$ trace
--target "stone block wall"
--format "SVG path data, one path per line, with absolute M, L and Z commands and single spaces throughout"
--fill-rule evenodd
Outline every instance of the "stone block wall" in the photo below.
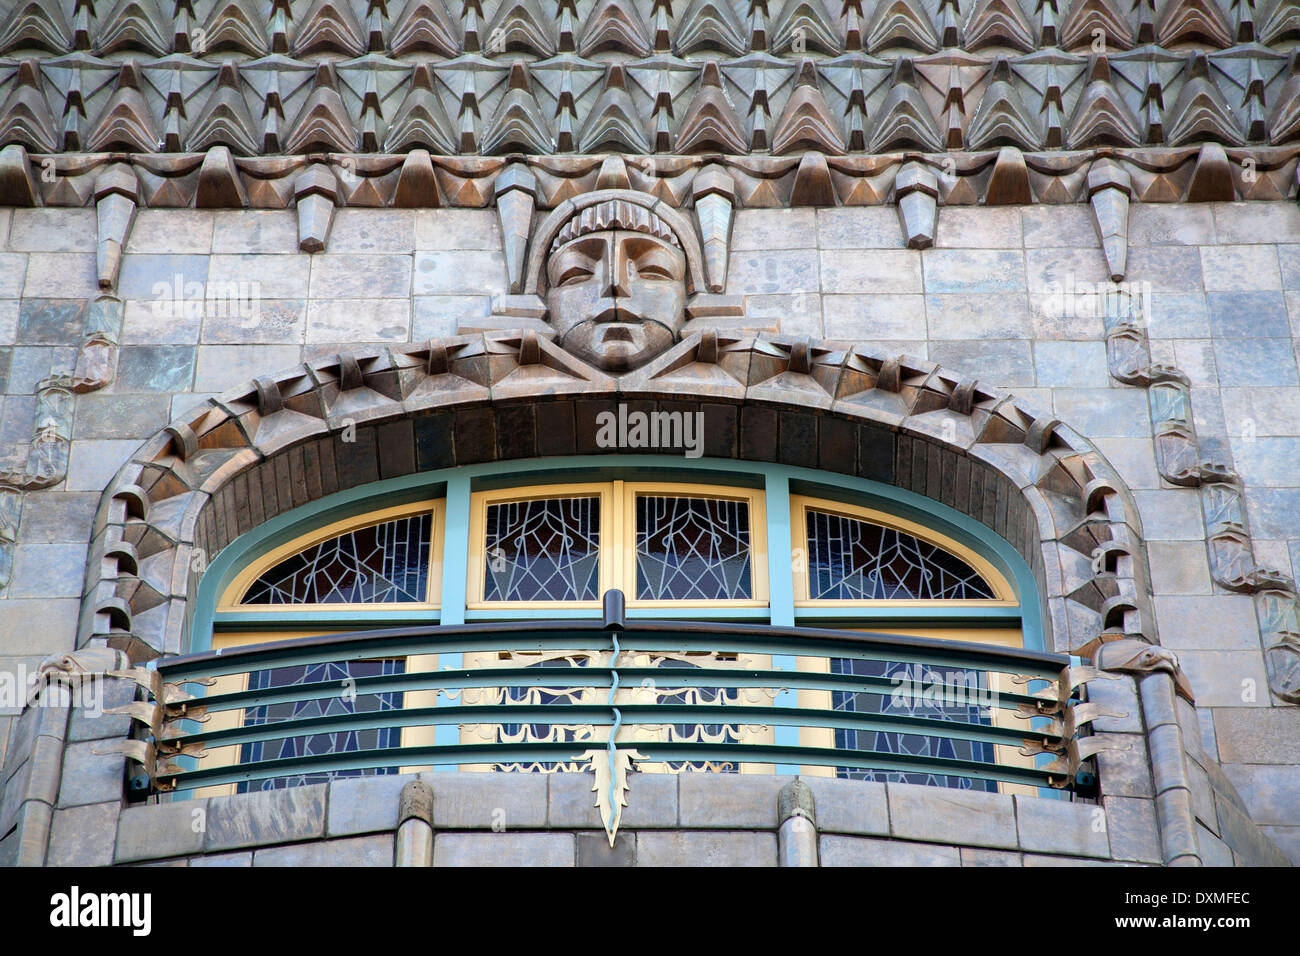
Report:
M 735 220 L 727 292 L 745 296 L 747 326 L 916 354 L 1011 391 L 1095 441 L 1134 491 L 1149 548 L 1159 640 L 1177 652 L 1197 694 L 1201 771 L 1227 799 L 1201 817 L 1222 829 L 1248 814 L 1293 860 L 1300 861 L 1300 711 L 1270 698 L 1253 598 L 1226 590 L 1211 578 L 1200 493 L 1159 477 L 1146 391 L 1114 380 L 1108 367 L 1103 318 L 1084 297 L 1065 308 L 1058 293 L 1106 281 L 1106 267 L 1087 205 L 941 209 L 934 249 L 905 249 L 895 207 L 739 211 Z M 23 495 L 11 581 L 0 593 L 0 669 L 10 673 L 73 647 L 90 529 L 100 490 L 141 441 L 203 397 L 303 360 L 350 348 L 425 340 L 485 321 L 506 288 L 499 228 L 492 210 L 338 210 L 325 253 L 298 253 L 294 211 L 144 210 L 130 235 L 118 289 L 125 306 L 116 377 L 108 387 L 74 397 L 67 476 L 50 488 Z M 1300 571 L 1300 379 L 1296 360 L 1300 318 L 1300 210 L 1288 202 L 1133 206 L 1130 224 L 1129 281 L 1149 284 L 1151 309 L 1146 324 L 1152 359 L 1187 373 L 1200 452 L 1231 464 L 1243 478 L 1257 562 L 1292 575 Z M 93 209 L 0 209 L 0 459 L 0 469 L 20 466 L 32 439 L 40 379 L 75 364 L 86 302 L 96 294 Z M 230 284 L 256 295 L 256 316 L 202 305 L 203 292 Z M 89 820 L 96 810 L 93 760 L 70 748 L 68 759 L 87 761 L 85 790 L 68 809 Z M 0 699 L 0 749 L 14 746 L 18 701 Z

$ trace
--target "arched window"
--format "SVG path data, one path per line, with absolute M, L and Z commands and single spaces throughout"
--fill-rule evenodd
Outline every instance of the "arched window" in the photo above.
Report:
M 706 621 L 821 628 L 1017 648 L 1039 646 L 1038 605 L 1029 568 L 1010 546 L 971 520 L 904 491 L 802 469 L 738 464 L 663 467 L 574 460 L 564 463 L 520 462 L 384 483 L 286 515 L 230 546 L 210 568 L 200 592 L 212 605 L 196 624 L 198 650 L 216 650 L 413 625 L 599 619 L 603 594 L 615 588 L 626 596 L 628 620 Z M 790 766 L 734 758 L 748 744 L 945 758 L 970 763 L 1034 764 L 1013 746 L 971 739 L 961 728 L 1012 726 L 1017 715 L 983 705 L 985 694 L 1014 690 L 1001 679 L 953 667 L 939 673 L 910 661 L 716 648 L 632 652 L 619 665 L 649 676 L 619 692 L 628 704 L 749 707 L 747 720 L 638 725 L 636 739 L 646 745 L 709 744 L 730 755 L 719 759 L 645 759 L 639 769 L 664 771 L 791 772 L 1013 791 L 1030 787 L 923 771 L 821 765 Z M 469 707 L 592 708 L 608 702 L 607 690 L 564 685 L 557 671 L 607 666 L 608 653 L 563 646 L 520 646 L 450 654 L 386 655 L 221 675 L 206 692 L 248 704 L 214 712 L 204 731 L 269 727 L 226 747 L 215 734 L 199 766 L 206 769 L 322 752 L 356 752 L 425 746 L 550 742 L 574 750 L 564 758 L 461 765 L 462 769 L 528 772 L 584 769 L 581 754 L 606 739 L 582 721 L 446 722 L 385 718 L 386 714 L 433 714 L 450 701 Z M 558 682 L 513 677 L 489 688 L 467 676 L 464 688 L 435 690 L 404 681 L 404 675 L 448 671 L 469 674 L 492 669 L 556 669 Z M 837 728 L 767 724 L 753 715 L 776 705 L 855 715 Z M 364 714 L 363 729 L 275 738 L 274 722 L 285 717 L 328 729 L 331 716 Z M 733 684 L 705 687 L 674 683 L 671 671 L 702 667 L 740 675 Z M 813 675 L 794 690 L 748 686 L 742 675 L 779 671 Z M 289 773 L 202 790 L 207 793 L 291 785 L 318 777 Z M 912 691 L 937 682 L 968 685 L 970 700 L 951 701 Z M 930 729 L 950 723 L 954 733 L 893 730 L 898 717 L 920 718 Z M 335 771 L 351 773 L 411 771 L 420 765 Z

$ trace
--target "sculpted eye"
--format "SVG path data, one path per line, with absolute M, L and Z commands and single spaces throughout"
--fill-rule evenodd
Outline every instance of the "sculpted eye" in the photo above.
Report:
M 646 264 L 638 267 L 637 274 L 642 277 L 654 279 L 672 279 L 673 277 L 669 270 L 661 266 L 654 264 Z
M 592 277 L 593 273 L 592 269 L 585 265 L 575 264 L 563 269 L 554 285 L 558 286 L 562 286 L 580 283 L 588 280 Z

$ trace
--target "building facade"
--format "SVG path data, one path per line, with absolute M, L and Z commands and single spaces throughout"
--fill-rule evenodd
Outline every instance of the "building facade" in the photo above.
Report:
M 1296 596 L 1299 276 L 1300 5 L 1200 0 L 1123 4 L 1102 0 L 645 0 L 10 0 L 0 25 L 0 855 L 4 865 L 897 865 L 1287 865 L 1300 860 L 1300 608 Z

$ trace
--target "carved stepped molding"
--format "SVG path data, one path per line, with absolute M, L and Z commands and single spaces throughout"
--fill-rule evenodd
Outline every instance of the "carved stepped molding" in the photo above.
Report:
M 1085 439 L 1055 419 L 1038 417 L 1002 393 L 922 360 L 778 336 L 692 334 L 649 364 L 618 379 L 585 365 L 535 333 L 519 331 L 460 336 L 381 351 L 346 352 L 235 388 L 182 417 L 141 447 L 106 489 L 91 550 L 78 645 L 106 642 L 140 660 L 180 651 L 200 569 L 241 532 L 312 499 L 383 478 L 489 460 L 594 452 L 594 415 L 619 401 L 640 400 L 698 407 L 717 425 L 706 434 L 705 455 L 721 458 L 786 461 L 890 481 L 943 501 L 988 524 L 1018 548 L 1039 576 L 1057 647 L 1076 650 L 1123 637 L 1153 641 L 1146 559 L 1133 504 L 1115 473 Z
M 565 154 L 600 151 L 790 155 L 809 148 L 832 155 L 1015 147 L 1027 152 L 1115 147 L 1176 148 L 1200 143 L 1278 145 L 1300 141 L 1300 4 L 1282 0 L 1257 32 L 1250 3 L 1234 4 L 1236 24 L 1211 0 L 1167 0 L 1150 22 L 1148 5 L 1091 0 L 1011 0 L 942 3 L 936 19 L 927 0 L 882 0 L 864 8 L 858 0 L 652 0 L 599 0 L 578 21 L 573 0 L 468 0 L 453 14 L 442 0 L 412 0 L 400 11 L 392 0 L 268 4 L 251 0 L 211 3 L 206 18 L 189 16 L 189 0 L 78 0 L 72 24 L 57 0 L 34 0 L 21 6 L 0 37 L 0 145 L 21 144 L 33 153 L 114 151 L 176 154 L 223 145 L 239 156 L 426 149 L 437 155 Z
M 1174 366 L 1152 363 L 1142 297 L 1131 288 L 1118 288 L 1106 297 L 1104 316 L 1110 374 L 1120 382 L 1147 389 L 1157 468 L 1162 478 L 1173 485 L 1199 488 L 1210 570 L 1214 583 L 1228 590 L 1253 595 L 1271 693 L 1288 703 L 1300 703 L 1300 600 L 1294 580 L 1282 570 L 1259 565 L 1255 558 L 1242 477 L 1229 464 L 1204 455 L 1196 431 L 1188 376 Z

